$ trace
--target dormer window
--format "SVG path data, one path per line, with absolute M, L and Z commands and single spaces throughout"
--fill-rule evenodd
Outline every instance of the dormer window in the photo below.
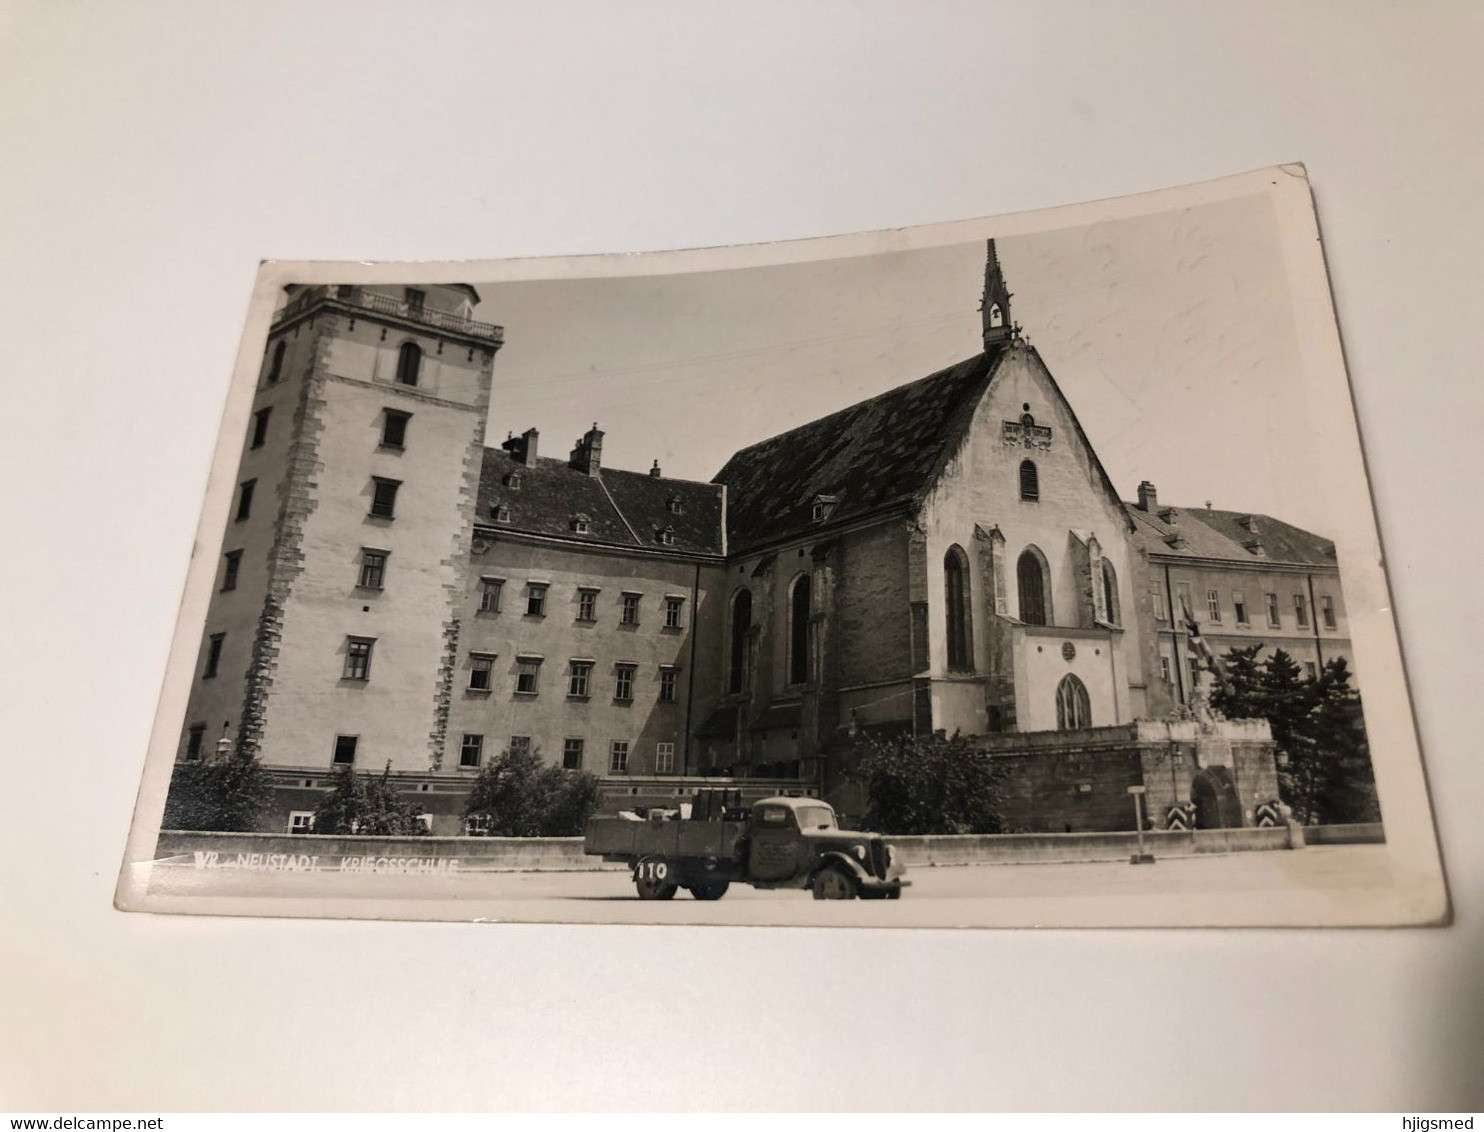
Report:
M 677 496 L 673 496 L 667 502 L 667 508 L 670 513 L 677 515 L 683 514 L 684 509 L 682 500 Z
M 492 515 L 497 523 L 509 523 L 511 520 L 511 512 L 508 505 L 500 504 L 491 508 Z
M 673 545 L 675 540 L 673 527 L 667 526 L 656 531 L 657 540 L 663 545 Z
M 814 497 L 812 509 L 812 521 L 817 522 L 822 522 L 830 518 L 838 502 L 838 496 L 821 494 Z
M 588 534 L 590 531 L 590 518 L 584 514 L 579 513 L 571 518 L 571 529 L 578 534 Z
M 522 475 L 518 472 L 510 472 L 504 478 L 504 484 L 513 491 L 520 490 L 522 482 Z

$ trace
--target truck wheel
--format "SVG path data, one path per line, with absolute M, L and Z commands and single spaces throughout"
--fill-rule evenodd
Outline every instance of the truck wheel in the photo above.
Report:
M 841 868 L 834 866 L 827 866 L 819 871 L 815 876 L 812 883 L 813 898 L 817 900 L 833 899 L 838 900 L 852 900 L 858 895 L 858 885 L 855 877 Z
M 640 877 L 635 879 L 635 884 L 638 895 L 641 900 L 668 900 L 673 898 L 678 890 L 677 884 Z
M 690 890 L 694 899 L 708 901 L 718 900 L 724 896 L 729 888 L 729 881 L 725 880 L 708 882 L 698 882 L 691 885 Z

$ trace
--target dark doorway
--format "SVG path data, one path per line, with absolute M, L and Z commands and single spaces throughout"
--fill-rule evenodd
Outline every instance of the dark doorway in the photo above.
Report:
M 1191 788 L 1191 801 L 1195 807 L 1195 828 L 1200 829 L 1239 828 L 1243 826 L 1243 812 L 1237 788 L 1228 768 L 1218 766 L 1204 768 L 1195 774 Z

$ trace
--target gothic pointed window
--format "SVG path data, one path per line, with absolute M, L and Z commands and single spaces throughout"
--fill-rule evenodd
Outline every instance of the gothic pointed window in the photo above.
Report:
M 1047 591 L 1047 571 L 1044 557 L 1037 548 L 1029 547 L 1020 555 L 1017 564 L 1017 580 L 1019 599 L 1019 616 L 1021 621 L 1030 625 L 1046 625 L 1050 623 L 1050 603 Z
M 789 640 L 789 684 L 803 684 L 809 680 L 811 600 L 811 578 L 807 573 L 799 576 L 792 586 L 790 601 Z
M 1062 678 L 1056 689 L 1057 725 L 1058 730 L 1075 730 L 1091 727 L 1090 700 L 1085 686 L 1075 675 L 1069 674 Z
M 732 611 L 728 691 L 733 694 L 740 693 L 746 689 L 749 654 L 749 638 L 751 627 L 752 599 L 749 591 L 744 589 L 737 594 L 733 601 Z
M 1039 483 L 1038 470 L 1033 460 L 1025 459 L 1019 464 L 1019 485 L 1020 499 L 1024 501 L 1039 501 Z
M 999 304 L 993 302 L 989 309 L 989 326 L 992 328 L 998 328 L 1004 325 L 1003 311 Z
M 967 557 L 961 547 L 954 545 L 946 554 L 944 564 L 947 659 L 950 671 L 969 672 L 974 671 L 969 576 Z
M 422 352 L 419 346 L 412 342 L 404 342 L 399 351 L 396 378 L 397 383 L 410 386 L 418 385 L 419 374 L 422 357 Z
M 1104 557 L 1101 561 L 1104 618 L 1107 623 L 1115 625 L 1120 624 L 1120 615 L 1118 597 L 1117 577 L 1112 563 Z

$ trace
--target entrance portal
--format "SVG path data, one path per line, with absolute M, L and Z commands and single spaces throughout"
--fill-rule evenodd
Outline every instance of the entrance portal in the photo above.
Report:
M 1239 794 L 1228 767 L 1214 766 L 1200 769 L 1192 780 L 1191 801 L 1195 807 L 1195 825 L 1197 829 L 1238 828 L 1243 826 L 1243 813 Z

